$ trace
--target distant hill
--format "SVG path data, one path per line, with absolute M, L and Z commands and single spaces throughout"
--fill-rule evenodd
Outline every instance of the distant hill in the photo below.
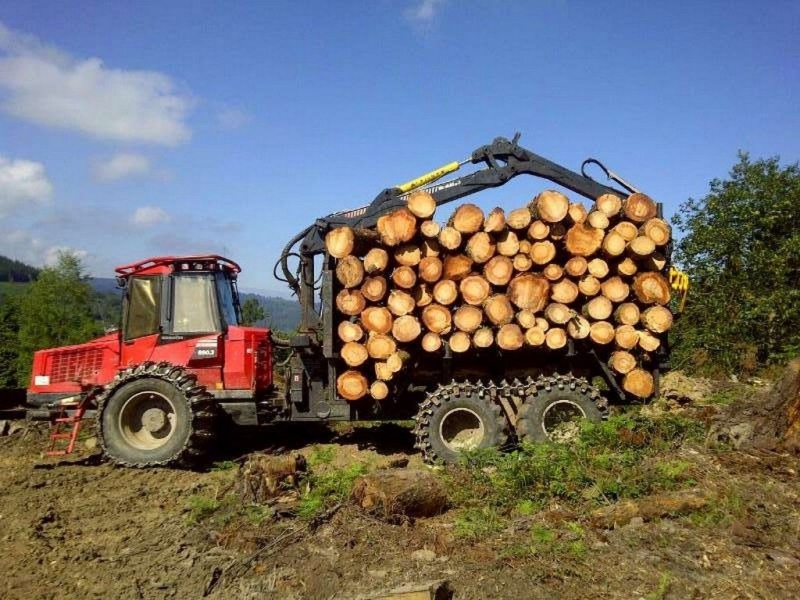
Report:
M 40 270 L 13 259 L 0 255 L 0 282 L 20 283 L 33 281 L 38 277 Z

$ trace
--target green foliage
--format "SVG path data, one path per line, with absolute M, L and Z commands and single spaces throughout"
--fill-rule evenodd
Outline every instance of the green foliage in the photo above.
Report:
M 337 504 L 342 502 L 351 495 L 355 481 L 360 476 L 367 472 L 367 466 L 362 463 L 354 463 L 345 468 L 310 474 L 307 479 L 306 491 L 302 495 L 297 507 L 297 516 L 304 520 L 311 520 Z
M 658 586 L 656 590 L 645 597 L 645 600 L 662 600 L 666 597 L 670 587 L 671 581 L 670 572 L 663 572 L 660 577 Z
M 25 382 L 29 378 L 32 356 L 35 350 L 85 342 L 103 332 L 92 316 L 93 291 L 84 274 L 82 261 L 73 253 L 61 253 L 56 266 L 43 269 L 38 278 L 30 287 L 20 303 L 18 341 L 18 378 Z
M 505 525 L 505 521 L 503 517 L 496 507 L 485 506 L 483 507 L 471 507 L 463 511 L 456 516 L 454 520 L 454 531 L 456 536 L 467 540 L 474 541 L 485 539 L 488 535 L 496 533 L 502 530 Z
M 267 316 L 268 315 L 255 296 L 248 296 L 241 305 L 242 311 L 242 324 L 246 326 L 254 326 L 266 320 Z
M 193 495 L 188 498 L 189 510 L 187 519 L 191 523 L 198 523 L 209 518 L 221 507 L 220 501 L 215 498 L 199 495 Z
M 796 226 L 800 218 L 800 164 L 780 167 L 778 158 L 751 161 L 747 154 L 740 153 L 738 163 L 732 169 L 728 179 L 711 181 L 709 194 L 701 200 L 690 199 L 682 204 L 672 221 L 685 235 L 677 244 L 674 259 L 690 275 L 691 287 L 686 310 L 674 329 L 673 361 L 678 367 L 708 374 L 752 371 L 763 366 L 782 363 L 800 352 L 800 229 Z
M 4 256 L 0 256 L 0 282 L 30 282 L 35 280 L 39 274 L 39 270 L 16 260 L 13 260 Z
M 15 297 L 8 297 L 0 294 L 0 387 L 24 387 L 23 381 L 18 375 L 18 346 L 17 342 L 19 329 L 19 300 Z

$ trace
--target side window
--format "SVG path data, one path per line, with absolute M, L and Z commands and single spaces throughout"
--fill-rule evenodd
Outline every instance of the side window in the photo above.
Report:
M 160 320 L 161 292 L 160 277 L 137 277 L 130 280 L 128 284 L 127 299 L 125 306 L 124 324 L 125 322 L 124 339 L 128 340 L 158 333 Z
M 220 330 L 219 320 L 217 316 L 217 301 L 214 280 L 212 275 L 183 275 L 174 277 L 172 333 L 198 333 L 215 332 Z

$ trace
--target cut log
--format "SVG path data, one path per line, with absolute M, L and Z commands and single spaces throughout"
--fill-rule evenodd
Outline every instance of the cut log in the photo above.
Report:
M 636 358 L 630 353 L 623 350 L 619 350 L 611 353 L 609 360 L 609 367 L 615 372 L 623 375 L 628 373 L 636 367 Z
M 452 316 L 450 310 L 444 306 L 437 304 L 431 304 L 423 309 L 422 314 L 422 321 L 428 331 L 439 334 L 446 334 L 451 330 Z
M 599 279 L 592 275 L 585 275 L 578 283 L 579 290 L 584 296 L 591 297 L 596 295 L 600 292 L 601 286 Z
M 451 350 L 456 353 L 465 353 L 471 348 L 472 344 L 471 338 L 469 334 L 463 331 L 456 331 L 448 338 L 448 344 Z
M 623 212 L 626 218 L 636 223 L 643 223 L 657 216 L 657 205 L 650 197 L 642 193 L 633 193 L 623 203 Z
M 508 297 L 503 294 L 496 294 L 488 298 L 484 305 L 484 312 L 491 323 L 497 326 L 501 326 L 511 322 L 514 316 L 514 311 Z
M 412 313 L 415 308 L 415 302 L 413 296 L 409 293 L 402 290 L 394 289 L 389 292 L 386 305 L 389 310 L 394 316 L 399 317 Z
M 566 327 L 569 338 L 581 340 L 587 338 L 589 335 L 591 330 L 591 326 L 588 320 L 581 315 L 575 314 L 568 322 Z
M 419 277 L 423 282 L 434 283 L 441 279 L 443 272 L 443 264 L 439 257 L 432 256 L 421 259 L 418 267 Z
M 507 285 L 514 273 L 514 266 L 512 260 L 505 256 L 497 255 L 487 262 L 483 269 L 483 273 L 486 278 L 492 285 L 501 286 Z
M 650 331 L 654 333 L 663 333 L 669 330 L 673 323 L 673 316 L 671 311 L 666 307 L 658 305 L 654 305 L 647 309 L 641 313 L 641 323 Z
M 541 220 L 536 219 L 530 224 L 527 230 L 527 235 L 530 240 L 542 240 L 547 239 L 550 233 L 550 226 Z
M 625 391 L 634 396 L 644 399 L 648 398 L 654 393 L 654 382 L 652 374 L 640 368 L 634 368 L 626 374 L 623 378 L 622 386 Z
M 418 190 L 411 193 L 407 199 L 407 208 L 412 214 L 421 219 L 428 219 L 432 217 L 436 209 L 436 202 L 433 196 L 428 192 L 424 190 Z
M 480 327 L 473 335 L 473 345 L 477 348 L 481 348 L 483 349 L 491 347 L 494 343 L 494 334 L 491 328 L 487 327 Z
M 439 257 L 443 250 L 436 239 L 423 239 L 420 243 L 421 254 L 422 258 L 435 257 Z
M 514 323 L 507 323 L 498 330 L 496 337 L 497 346 L 504 350 L 511 351 L 521 348 L 524 343 L 524 336 L 522 331 L 518 325 Z
M 639 331 L 639 339 L 638 343 L 640 348 L 641 348 L 646 352 L 653 352 L 657 350 L 661 344 L 661 340 L 650 332 L 648 331 Z
M 609 217 L 605 213 L 598 210 L 594 210 L 589 213 L 586 219 L 586 222 L 588 225 L 597 229 L 607 229 L 610 225 Z
M 353 229 L 349 227 L 344 226 L 330 230 L 325 237 L 325 245 L 327 250 L 330 255 L 337 259 L 341 259 L 353 253 L 355 238 Z
M 363 264 L 365 272 L 370 275 L 379 274 L 385 271 L 388 264 L 389 258 L 387 251 L 382 248 L 377 247 L 370 250 L 363 259 Z
M 412 290 L 412 295 L 415 301 L 416 308 L 422 308 L 432 303 L 433 297 L 431 288 L 426 284 L 421 284 L 416 286 Z
M 591 324 L 589 337 L 595 344 L 602 345 L 607 345 L 614 341 L 615 337 L 615 329 L 613 325 L 606 321 L 596 321 Z
M 659 272 L 664 270 L 666 266 L 667 262 L 666 258 L 662 253 L 656 252 L 649 256 L 643 263 L 643 270 L 659 271 Z
M 545 266 L 542 273 L 547 280 L 553 282 L 560 280 L 564 274 L 564 269 L 559 265 L 555 263 L 552 263 Z M 577 285 L 576 290 L 577 292 Z
M 532 260 L 535 265 L 545 265 L 551 262 L 555 257 L 556 253 L 556 249 L 553 243 L 548 240 L 535 242 L 531 246 L 530 254 Z
M 471 275 L 464 278 L 459 285 L 459 290 L 464 301 L 468 304 L 478 306 L 482 305 L 491 293 L 491 287 L 488 281 L 483 277 L 479 275 Z
M 601 293 L 610 300 L 615 303 L 620 303 L 624 301 L 628 298 L 630 291 L 630 286 L 626 283 L 618 276 L 614 276 L 604 281 L 601 285 Z
M 442 229 L 440 224 L 434 221 L 430 220 L 426 220 L 421 223 L 419 227 L 421 234 L 426 238 L 433 239 L 438 237 Z
M 343 361 L 350 367 L 357 367 L 363 364 L 369 357 L 368 351 L 364 345 L 357 342 L 352 341 L 344 344 L 340 350 L 340 355 Z
M 378 380 L 384 381 L 388 381 L 392 380 L 395 374 L 389 367 L 385 361 L 375 361 L 373 364 L 375 374 Z
M 361 288 L 361 292 L 366 300 L 373 302 L 379 302 L 385 297 L 388 285 L 385 277 L 379 275 L 365 278 Z
M 605 235 L 605 231 L 601 229 L 596 229 L 580 222 L 570 227 L 566 234 L 565 243 L 565 247 L 568 253 L 574 256 L 582 256 L 587 257 L 593 255 L 600 249 Z
M 514 257 L 520 250 L 520 244 L 517 234 L 511 230 L 505 230 L 497 235 L 496 251 L 500 255 L 508 257 Z
M 621 221 L 614 226 L 613 230 L 623 237 L 627 243 L 638 236 L 638 229 L 637 225 L 628 221 Z
M 630 257 L 626 257 L 616 265 L 616 269 L 618 274 L 623 277 L 631 277 L 636 274 L 638 270 L 638 266 L 634 260 L 633 261 Z
M 360 290 L 354 290 L 342 289 L 337 295 L 335 301 L 337 310 L 343 314 L 349 316 L 357 316 L 363 311 L 366 305 L 366 301 Z
M 436 302 L 444 306 L 449 306 L 458 298 L 458 291 L 457 284 L 451 280 L 442 280 L 437 282 L 433 289 L 433 297 Z
M 536 327 L 540 329 L 545 332 L 550 328 L 550 324 L 548 320 L 544 317 L 540 317 L 536 317 Z
M 601 258 L 594 258 L 588 262 L 587 266 L 587 270 L 589 274 L 599 279 L 603 279 L 608 275 L 609 271 L 609 267 L 607 262 Z
M 629 255 L 633 258 L 638 260 L 646 258 L 652 255 L 655 251 L 656 246 L 652 239 L 646 236 L 638 236 L 629 242 L 627 248 Z
M 384 381 L 376 380 L 370 386 L 369 394 L 372 398 L 378 401 L 383 400 L 388 397 L 389 391 L 388 385 Z
M 394 284 L 398 287 L 404 289 L 409 289 L 413 288 L 417 280 L 417 276 L 415 271 L 412 267 L 404 266 L 398 266 L 393 270 L 391 278 Z
M 555 190 L 545 190 L 535 197 L 533 204 L 533 208 L 539 219 L 547 223 L 559 223 L 567 216 L 570 204 L 568 198 L 563 194 Z
M 447 255 L 443 262 L 443 272 L 442 277 L 449 280 L 458 281 L 462 279 L 472 272 L 473 264 L 473 260 L 462 254 Z
M 597 198 L 595 203 L 596 209 L 606 215 L 607 217 L 612 218 L 619 214 L 622 207 L 622 199 L 616 195 L 609 193 L 601 195 Z
M 389 310 L 384 307 L 374 307 L 366 307 L 360 314 L 361 324 L 366 332 L 381 334 L 386 334 L 390 332 L 393 324 L 393 318 Z
M 353 255 L 349 255 L 337 261 L 335 272 L 337 279 L 344 288 L 351 288 L 358 287 L 362 282 L 364 278 L 364 268 L 361 259 Z
M 442 345 L 441 335 L 432 332 L 428 332 L 423 336 L 421 344 L 424 351 L 429 352 L 436 352 L 441 349 Z
M 582 277 L 587 270 L 588 263 L 585 257 L 576 256 L 571 258 L 564 264 L 564 269 L 569 276 L 577 278 Z
M 409 519 L 432 517 L 441 513 L 447 504 L 447 493 L 444 485 L 438 476 L 429 471 L 413 469 L 383 469 L 361 477 L 354 483 L 353 496 L 361 508 L 380 518 L 390 522 L 405 522 Z
M 394 247 L 411 240 L 417 231 L 416 218 L 407 208 L 401 208 L 387 215 L 379 217 L 377 223 L 377 230 L 380 235 L 382 243 L 387 246 Z
M 614 319 L 618 324 L 634 326 L 640 322 L 640 310 L 637 304 L 630 302 L 626 302 L 619 305 L 614 313 Z
M 496 246 L 491 236 L 485 232 L 477 232 L 470 237 L 465 247 L 465 254 L 477 264 L 482 264 L 486 262 L 495 255 Z
M 484 219 L 483 211 L 477 206 L 468 202 L 457 207 L 448 224 L 462 234 L 473 234 L 479 231 L 483 227 Z
M 630 350 L 638 345 L 639 337 L 639 333 L 633 326 L 627 325 L 619 325 L 615 331 L 615 342 L 618 347 L 625 350 Z
M 337 328 L 337 334 L 340 341 L 344 343 L 360 341 L 364 336 L 363 329 L 356 323 L 349 321 L 342 321 Z
M 369 387 L 368 381 L 364 375 L 355 370 L 347 370 L 339 375 L 337 379 L 337 391 L 339 396 L 349 401 L 355 401 L 361 399 L 367 394 Z
M 397 264 L 403 266 L 415 266 L 419 264 L 422 258 L 422 252 L 421 248 L 418 244 L 410 243 L 399 245 L 394 252 L 394 259 Z
M 533 311 L 526 309 L 517 312 L 515 316 L 517 323 L 524 329 L 529 329 L 536 326 L 536 321 L 537 317 Z
M 397 350 L 395 339 L 389 335 L 372 333 L 369 336 L 366 343 L 366 349 L 370 358 L 377 360 L 384 361 Z
M 616 230 L 611 230 L 606 233 L 602 243 L 602 248 L 603 252 L 606 256 L 613 257 L 621 256 L 624 253 L 628 243 L 622 235 Z
M 581 202 L 575 202 L 569 204 L 568 213 L 567 215 L 570 221 L 575 224 L 586 223 L 588 216 L 588 212 Z
M 506 215 L 506 222 L 509 227 L 516 230 L 524 230 L 528 228 L 532 219 L 530 210 L 526 207 L 524 208 L 520 208 L 513 210 Z
M 523 238 L 519 240 L 519 253 L 529 255 L 532 243 L 528 240 Z
M 670 287 L 668 282 L 662 274 L 657 272 L 644 272 L 636 275 L 633 285 L 633 290 L 638 300 L 644 304 L 657 304 L 665 306 L 669 303 L 670 297 Z
M 656 246 L 664 246 L 670 241 L 671 235 L 671 230 L 669 225 L 662 219 L 656 217 L 648 220 L 644 223 L 640 229 L 640 233 L 646 236 L 652 240 Z
M 577 299 L 579 292 L 579 287 L 572 280 L 564 278 L 551 285 L 551 291 L 550 298 L 555 302 L 565 304 L 569 304 L 573 302 Z
M 575 313 L 575 312 L 568 307 L 560 303 L 550 303 L 544 310 L 544 315 L 549 322 L 555 325 L 565 325 Z
M 484 222 L 484 231 L 488 233 L 494 233 L 502 231 L 506 226 L 506 220 L 504 211 L 501 207 L 496 207 L 490 211 Z
M 555 350 L 560 349 L 565 347 L 567 343 L 567 335 L 565 330 L 560 327 L 554 327 L 549 329 L 545 334 L 545 343 L 548 348 Z
M 533 265 L 533 261 L 528 253 L 521 253 L 516 255 L 513 259 L 512 263 L 514 270 L 521 273 L 526 272 L 532 269 Z
M 613 309 L 613 303 L 609 299 L 602 295 L 598 295 L 589 300 L 582 308 L 582 314 L 593 321 L 602 321 L 607 319 L 611 316 Z
M 392 335 L 398 342 L 405 343 L 411 342 L 417 339 L 421 334 L 421 326 L 416 316 L 408 314 L 397 318 L 394 322 L 392 328 Z
M 520 309 L 528 309 L 538 312 L 542 310 L 546 304 L 548 299 L 550 288 L 549 282 L 542 276 L 527 273 L 516 276 L 509 282 L 507 295 L 510 302 Z
M 453 251 L 457 249 L 461 246 L 462 240 L 462 233 L 450 226 L 442 227 L 437 239 L 442 248 Z
M 537 347 L 542 346 L 545 342 L 546 332 L 541 329 L 537 327 L 533 327 L 526 330 L 524 334 L 524 340 L 527 345 Z
M 458 330 L 469 333 L 473 333 L 481 326 L 483 319 L 483 311 L 475 306 L 463 305 L 457 309 L 453 315 L 453 323 Z

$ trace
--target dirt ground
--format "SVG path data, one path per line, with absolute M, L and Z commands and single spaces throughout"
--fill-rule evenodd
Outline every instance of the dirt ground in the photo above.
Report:
M 137 470 L 113 467 L 85 448 L 68 462 L 40 456 L 47 443 L 46 429 L 31 426 L 0 439 L 0 597 L 8 599 L 54 598 L 187 599 L 208 598 L 343 599 L 366 597 L 402 584 L 447 579 L 457 599 L 617 598 L 621 599 L 754 598 L 770 599 L 800 597 L 800 460 L 775 453 L 748 454 L 699 446 L 681 448 L 680 459 L 691 463 L 699 487 L 714 499 L 701 513 L 644 522 L 641 518 L 612 530 L 593 528 L 583 514 L 564 517 L 559 507 L 511 521 L 509 527 L 476 541 L 459 537 L 454 524 L 457 511 L 400 525 L 386 524 L 347 504 L 315 526 L 296 518 L 264 517 L 257 512 L 235 522 L 203 514 L 203 498 L 227 502 L 236 469 L 218 468 L 202 472 L 163 469 Z M 376 427 L 336 433 L 326 430 L 267 439 L 260 448 L 282 445 L 312 458 L 324 452 L 335 466 L 361 461 L 376 469 L 404 456 L 419 465 L 409 432 L 397 427 Z M 520 540 L 528 540 L 541 524 L 555 523 L 568 517 L 580 546 L 546 540 L 539 552 L 519 552 Z M 228 450 L 228 458 L 260 447 L 252 442 Z

